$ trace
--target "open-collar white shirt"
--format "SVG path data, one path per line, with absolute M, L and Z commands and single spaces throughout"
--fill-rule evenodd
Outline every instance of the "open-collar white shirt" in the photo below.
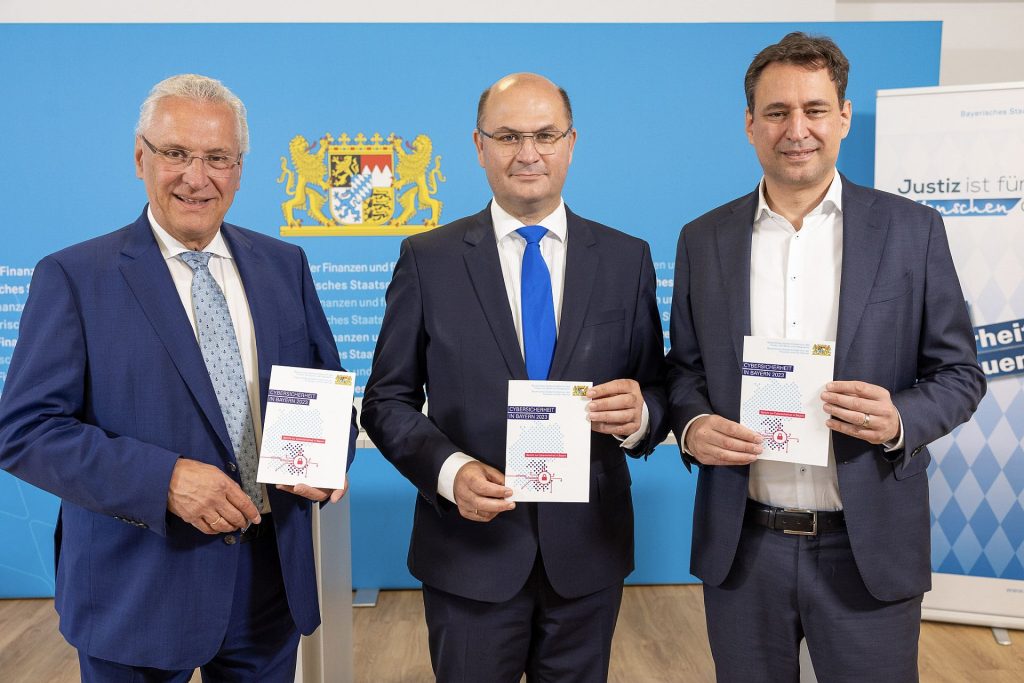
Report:
M 842 182 L 838 171 L 821 202 L 806 215 L 799 230 L 768 206 L 764 191 L 764 180 L 759 184 L 758 203 L 754 216 L 750 261 L 750 313 L 751 335 L 778 338 L 835 340 L 837 335 L 843 243 Z M 748 491 L 749 497 L 766 505 L 817 510 L 842 510 L 834 452 L 830 437 L 827 465 L 823 467 L 764 460 L 758 460 L 751 464 Z M 819 417 L 822 422 L 828 417 L 823 411 Z

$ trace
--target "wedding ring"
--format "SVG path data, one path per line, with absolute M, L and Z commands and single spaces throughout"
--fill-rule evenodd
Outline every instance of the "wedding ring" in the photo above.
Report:
M 223 516 L 219 516 L 217 519 L 212 522 L 209 523 L 210 527 L 213 527 L 221 521 L 223 520 Z
M 861 422 L 860 427 L 864 428 L 868 427 L 870 423 L 871 415 L 866 413 L 865 412 L 864 417 L 862 423 Z

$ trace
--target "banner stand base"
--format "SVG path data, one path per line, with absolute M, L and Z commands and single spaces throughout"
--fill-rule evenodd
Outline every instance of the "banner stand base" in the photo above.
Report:
M 352 603 L 353 607 L 374 607 L 376 606 L 379 594 L 379 589 L 375 588 L 360 588 L 355 591 Z
M 1004 628 L 993 627 L 992 629 L 993 636 L 998 644 L 1005 646 L 1010 646 L 1012 643 L 1008 630 Z

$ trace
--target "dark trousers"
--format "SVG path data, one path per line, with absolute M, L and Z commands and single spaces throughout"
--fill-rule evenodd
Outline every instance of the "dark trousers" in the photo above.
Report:
M 548 581 L 538 552 L 538 559 L 524 587 L 509 601 L 498 603 L 479 602 L 425 586 L 423 592 L 432 666 L 439 683 L 518 683 L 525 672 L 529 683 L 599 683 L 607 680 L 611 643 L 622 595 L 621 583 L 580 598 L 567 599 L 557 595 Z
M 272 683 L 294 683 L 299 634 L 288 610 L 275 535 L 270 532 L 241 545 L 232 611 L 226 636 L 216 656 L 200 668 L 204 683 L 225 681 Z M 79 650 L 81 678 L 84 683 L 186 683 L 194 670 L 173 671 L 133 666 L 95 658 Z M 264 524 L 272 523 L 268 516 L 264 516 Z
M 791 535 L 747 523 L 744 527 L 736 558 L 726 581 L 718 587 L 704 586 L 704 598 L 710 643 L 719 683 L 786 683 L 799 681 L 799 642 L 805 636 L 818 683 L 882 681 L 889 683 L 912 683 L 918 681 L 917 659 L 922 596 L 895 602 L 880 602 L 868 592 L 857 569 L 845 530 L 810 536 Z

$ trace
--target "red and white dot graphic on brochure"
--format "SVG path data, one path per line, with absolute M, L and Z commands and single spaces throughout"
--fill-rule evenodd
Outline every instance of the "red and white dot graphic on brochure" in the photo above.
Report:
M 267 400 L 260 451 L 260 460 L 257 481 L 269 484 L 303 484 L 324 488 L 342 488 L 344 484 L 350 433 L 349 429 L 354 391 L 354 375 L 335 371 L 273 366 Z
M 590 424 L 586 419 L 587 391 L 592 384 L 588 382 L 568 382 L 513 380 L 509 382 L 507 418 L 505 483 L 513 492 L 512 501 L 586 502 L 589 498 L 590 476 Z
M 820 396 L 827 382 L 831 381 L 834 373 L 834 342 L 776 339 L 747 336 L 744 340 L 741 386 L 740 423 L 761 435 L 763 451 L 758 458 L 821 466 L 827 465 L 829 434 Z

